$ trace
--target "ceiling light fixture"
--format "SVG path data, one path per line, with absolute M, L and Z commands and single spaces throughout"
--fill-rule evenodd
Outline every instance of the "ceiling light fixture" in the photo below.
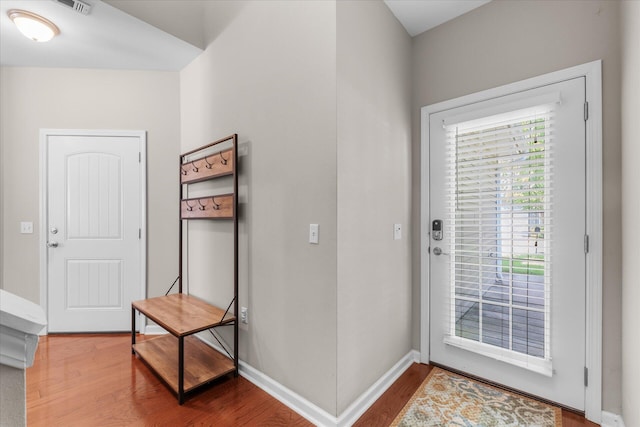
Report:
M 57 26 L 50 21 L 38 15 L 28 11 L 12 9 L 7 12 L 7 14 L 11 20 L 15 23 L 21 33 L 30 39 L 39 42 L 45 42 L 49 41 L 60 32 Z

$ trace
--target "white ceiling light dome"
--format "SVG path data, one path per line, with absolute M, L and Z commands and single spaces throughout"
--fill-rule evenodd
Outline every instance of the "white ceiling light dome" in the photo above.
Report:
M 30 39 L 39 42 L 47 42 L 60 33 L 58 27 L 50 21 L 34 13 L 22 10 L 12 9 L 7 12 L 7 14 L 11 20 L 15 23 L 21 33 Z

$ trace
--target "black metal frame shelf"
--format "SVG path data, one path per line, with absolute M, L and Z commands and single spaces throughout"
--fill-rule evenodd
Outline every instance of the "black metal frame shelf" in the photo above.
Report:
M 237 133 L 180 155 L 180 197 L 178 294 L 169 294 L 175 283 L 164 296 L 132 302 L 132 327 L 131 331 L 132 353 L 142 359 L 169 387 L 177 396 L 180 405 L 184 402 L 186 394 L 220 377 L 232 373 L 238 376 L 238 322 L 236 317 L 238 309 L 238 216 Z M 226 310 L 214 306 L 183 292 L 183 266 L 184 262 L 183 245 L 184 221 L 192 219 L 232 220 L 234 237 L 233 248 L 234 255 L 233 274 L 234 295 Z M 233 178 L 233 194 L 212 194 L 205 197 L 188 199 L 184 197 L 186 185 L 228 176 Z M 150 319 L 166 330 L 169 334 L 136 343 L 135 323 L 137 311 Z M 228 350 L 214 333 L 215 328 L 233 325 L 234 333 L 232 352 Z M 208 329 L 227 355 L 219 352 L 193 335 Z M 232 147 L 216 150 L 217 145 L 231 143 Z M 185 353 L 190 364 L 185 367 Z M 232 305 L 234 315 L 229 315 Z

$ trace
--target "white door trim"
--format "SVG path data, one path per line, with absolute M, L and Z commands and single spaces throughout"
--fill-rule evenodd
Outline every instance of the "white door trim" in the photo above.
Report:
M 137 138 L 140 142 L 140 174 L 141 192 L 140 207 L 141 239 L 143 243 L 140 246 L 140 286 L 139 297 L 143 300 L 146 296 L 146 279 L 147 261 L 146 256 L 147 226 L 146 221 L 147 217 L 146 208 L 147 193 L 146 162 L 147 152 L 146 131 L 124 130 L 90 130 L 68 129 L 40 129 L 40 185 L 39 189 L 40 195 L 39 218 L 40 225 L 39 244 L 40 290 L 40 304 L 48 319 L 48 255 L 47 246 L 48 202 L 47 197 L 48 191 L 48 157 L 49 147 L 48 142 L 50 136 L 99 136 L 132 137 Z M 140 332 L 144 334 L 144 323 L 138 319 L 135 324 L 140 326 Z M 40 333 L 45 335 L 49 332 L 47 327 Z
M 599 60 L 566 69 L 446 101 L 423 107 L 421 111 L 421 195 L 420 240 L 421 276 L 420 357 L 422 363 L 429 363 L 429 298 L 430 290 L 429 279 L 430 275 L 429 257 L 427 251 L 429 244 L 429 143 L 429 116 L 441 111 L 470 104 L 504 95 L 510 93 L 519 92 L 579 77 L 586 77 L 586 97 L 589 107 L 589 118 L 586 122 L 586 185 L 587 213 L 586 226 L 589 237 L 589 252 L 586 259 L 586 367 L 589 373 L 588 385 L 585 389 L 585 417 L 593 422 L 600 423 L 602 414 L 601 402 L 602 390 L 602 240 L 603 236 L 602 175 L 602 64 Z

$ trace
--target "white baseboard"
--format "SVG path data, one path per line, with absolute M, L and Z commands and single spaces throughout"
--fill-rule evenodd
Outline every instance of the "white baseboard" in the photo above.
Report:
M 414 362 L 419 364 L 420 354 L 417 350 L 412 350 L 399 361 L 348 407 L 338 418 L 337 427 L 352 426 L 380 397 Z
M 419 361 L 419 352 L 413 349 L 399 361 L 348 407 L 339 417 L 335 417 L 312 403 L 303 397 L 285 387 L 244 362 L 240 361 L 240 374 L 247 379 L 317 426 L 330 427 L 344 427 L 349 426 L 356 422 L 362 415 L 397 379 L 403 373 L 415 362 Z
M 601 427 L 625 427 L 625 425 L 622 416 L 620 415 L 605 411 L 602 411 Z
M 338 417 L 334 416 L 288 388 L 243 361 L 239 361 L 239 374 L 257 386 L 315 425 L 325 427 L 344 427 L 352 425 L 397 379 L 403 373 L 415 362 L 419 362 L 420 353 L 415 350 L 411 350 L 357 399 Z M 203 342 L 219 351 L 223 351 L 218 346 L 198 336 Z
M 244 362 L 240 361 L 239 373 L 245 378 L 299 414 L 315 425 L 320 426 L 333 427 L 337 426 L 337 419 L 327 412 L 293 391 L 267 376 L 261 372 Z
M 154 324 L 150 324 L 152 325 L 146 325 L 143 334 L 148 335 L 158 335 L 167 334 L 168 332 L 159 326 Z

